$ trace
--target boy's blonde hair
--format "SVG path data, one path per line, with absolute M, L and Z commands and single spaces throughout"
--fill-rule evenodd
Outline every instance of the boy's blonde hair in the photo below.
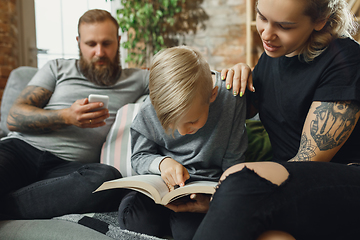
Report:
M 180 118 L 185 115 L 196 97 L 202 97 L 204 104 L 209 104 L 213 86 L 210 68 L 208 64 L 198 51 L 184 46 L 165 49 L 161 51 L 154 56 L 150 69 L 149 85 L 150 95 L 150 100 L 153 105 L 159 120 L 166 133 L 169 133 L 170 128 L 174 132 Z

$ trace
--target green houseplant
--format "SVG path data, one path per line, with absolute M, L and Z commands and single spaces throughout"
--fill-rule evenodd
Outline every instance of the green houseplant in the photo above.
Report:
M 152 56 L 163 48 L 175 46 L 179 44 L 179 39 L 189 32 L 196 33 L 198 28 L 205 28 L 204 21 L 208 19 L 208 16 L 200 6 L 203 0 L 120 0 L 123 7 L 117 10 L 117 17 L 121 30 L 128 33 L 128 41 L 124 42 L 122 47 L 128 50 L 126 62 L 134 64 L 136 66 L 143 66 L 147 67 Z

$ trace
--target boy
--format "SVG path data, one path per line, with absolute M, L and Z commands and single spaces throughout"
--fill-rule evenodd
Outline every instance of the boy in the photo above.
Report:
M 245 98 L 235 97 L 226 89 L 225 82 L 221 81 L 219 73 L 210 71 L 209 65 L 198 52 L 187 47 L 174 47 L 162 51 L 155 56 L 150 71 L 149 85 L 150 97 L 145 102 L 134 120 L 131 128 L 132 144 L 132 166 L 138 174 L 160 174 L 171 190 L 176 186 L 184 187 L 186 180 L 207 180 L 218 181 L 221 175 L 227 168 L 245 160 L 244 153 L 247 147 L 247 137 L 245 127 Z M 191 239 L 204 216 L 204 213 L 176 213 L 164 206 L 155 204 L 151 199 L 137 192 L 132 192 L 125 197 L 119 207 L 119 220 L 121 228 L 162 237 L 170 234 L 176 239 Z

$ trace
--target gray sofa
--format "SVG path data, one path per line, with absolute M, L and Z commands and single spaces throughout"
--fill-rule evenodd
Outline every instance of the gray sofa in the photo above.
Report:
M 58 218 L 46 220 L 20 220 L 0 221 L 0 239 L 9 240 L 40 240 L 44 239 L 49 240 L 87 240 L 92 239 L 103 240 L 120 239 L 124 240 L 128 239 L 151 240 L 160 239 L 154 237 L 122 230 L 118 227 L 116 213 L 108 213 L 85 215 L 76 214 L 63 216 Z M 10 108 L 19 94 L 25 87 L 32 77 L 37 72 L 37 68 L 27 67 L 19 67 L 11 72 L 4 91 L 1 107 L 0 135 L 5 136 L 9 131 L 6 125 L 6 119 Z

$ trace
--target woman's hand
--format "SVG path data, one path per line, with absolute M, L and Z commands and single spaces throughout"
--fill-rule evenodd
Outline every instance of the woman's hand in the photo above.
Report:
M 221 78 L 222 80 L 226 80 L 226 85 L 227 89 L 233 89 L 233 95 L 235 96 L 239 94 L 241 98 L 245 92 L 247 86 L 250 91 L 255 92 L 255 88 L 254 88 L 252 80 L 252 76 L 250 67 L 246 64 L 242 63 L 239 63 L 228 69 L 223 69 L 221 72 Z
M 191 177 L 190 176 L 187 170 L 184 166 L 173 159 L 171 158 L 166 158 L 164 159 L 163 159 L 159 166 L 161 174 L 162 179 L 164 180 L 168 187 L 169 187 L 170 191 L 174 189 L 174 185 L 175 187 L 177 185 L 181 187 L 185 185 L 185 181 L 189 179 Z
M 210 198 L 211 196 L 207 194 L 191 194 L 190 197 L 190 201 L 182 202 L 184 201 L 175 201 L 164 206 L 174 211 L 175 212 L 192 212 L 205 213 L 208 211 L 210 202 Z

